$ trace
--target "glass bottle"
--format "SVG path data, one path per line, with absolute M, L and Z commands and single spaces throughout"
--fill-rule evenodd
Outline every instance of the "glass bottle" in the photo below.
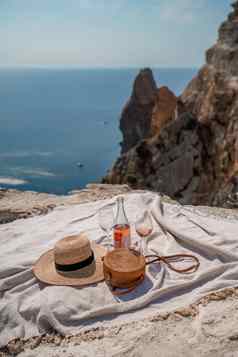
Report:
M 114 248 L 130 248 L 131 243 L 130 228 L 129 222 L 125 212 L 124 205 L 124 198 L 122 197 L 118 197 L 117 200 L 117 212 L 115 220 L 115 223 L 113 227 L 113 238 Z

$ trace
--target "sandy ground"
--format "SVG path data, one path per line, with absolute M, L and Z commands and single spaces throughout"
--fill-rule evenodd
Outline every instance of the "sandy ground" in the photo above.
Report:
M 90 330 L 75 336 L 67 336 L 63 337 L 58 335 L 45 336 L 32 338 L 26 341 L 20 340 L 13 341 L 0 352 L 0 357 L 18 355 L 21 357 L 66 357 L 111 356 L 118 357 L 122 356 L 135 357 L 162 357 L 194 357 L 200 356 L 205 357 L 238 357 L 238 288 L 234 289 L 229 289 L 211 294 L 201 300 L 196 304 L 190 306 L 186 309 L 179 310 L 166 315 L 156 315 L 150 318 L 137 322 L 132 322 L 119 326 L 108 328 L 102 328 Z

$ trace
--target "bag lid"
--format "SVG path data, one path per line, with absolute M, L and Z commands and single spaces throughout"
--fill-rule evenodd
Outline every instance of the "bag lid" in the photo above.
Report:
M 104 258 L 104 265 L 111 271 L 117 272 L 120 273 L 131 273 L 139 271 L 144 270 L 145 266 L 145 258 L 139 253 L 133 250 L 129 250 L 125 248 L 120 248 L 112 251 L 108 253 L 107 254 Z

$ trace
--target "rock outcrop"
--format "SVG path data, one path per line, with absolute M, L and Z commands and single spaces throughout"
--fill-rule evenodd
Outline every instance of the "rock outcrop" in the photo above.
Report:
M 135 80 L 133 87 L 132 94 L 128 102 L 122 112 L 120 123 L 120 129 L 123 135 L 123 140 L 121 148 L 122 153 L 127 151 L 136 145 L 142 139 L 149 136 L 151 124 L 151 118 L 155 100 L 156 92 L 157 88 L 153 76 L 151 69 L 143 69 L 138 75 Z
M 150 139 L 143 140 L 128 152 L 120 157 L 115 164 L 111 172 L 107 176 L 106 180 L 114 184 L 121 183 L 128 183 L 135 188 L 147 188 L 154 191 L 162 192 L 178 200 L 183 203 L 191 203 L 195 200 L 194 192 L 197 192 L 196 197 L 196 201 L 200 200 L 199 186 L 203 177 L 203 173 L 202 168 L 206 167 L 207 155 L 207 149 L 203 142 L 209 141 L 209 133 L 206 127 L 198 122 L 192 115 L 184 114 L 178 119 L 172 122 L 161 130 L 159 136 L 155 136 Z M 204 182 L 204 186 L 208 183 Z
M 23 191 L 12 189 L 0 189 L 0 224 L 8 223 L 18 219 L 25 219 L 33 216 L 46 214 L 50 211 L 59 206 L 66 206 L 89 202 L 111 198 L 119 194 L 124 194 L 131 191 L 127 185 L 118 185 L 88 184 L 85 189 L 72 191 L 67 195 L 57 195 L 45 193 L 40 193 L 32 191 Z
M 134 82 L 132 94 L 124 109 L 123 109 L 120 121 L 120 126 L 123 136 L 123 140 L 121 148 L 122 153 L 125 153 L 142 140 L 150 136 L 154 133 L 159 131 L 162 126 L 170 119 L 175 118 L 176 101 L 176 97 L 167 87 L 157 88 L 151 69 L 146 68 L 140 71 Z
M 122 145 L 122 154 L 104 181 L 111 183 L 128 183 L 135 187 L 145 187 L 168 194 L 184 203 L 229 206 L 237 205 L 238 145 L 238 0 L 233 5 L 233 11 L 219 29 L 219 37 L 217 43 L 206 53 L 206 63 L 195 78 L 191 81 L 181 96 L 175 101 L 169 91 L 162 88 L 154 95 L 155 89 L 149 91 L 149 96 L 153 105 L 152 113 L 147 112 L 147 116 L 140 117 L 140 121 L 147 125 L 146 135 L 142 135 L 131 145 Z M 136 114 L 134 122 L 130 128 L 130 136 L 134 134 L 137 121 Z M 128 117 L 124 117 L 123 134 L 125 139 Z M 165 116 L 161 115 L 161 110 Z M 143 90 L 143 96 L 146 96 Z
M 163 86 L 165 87 L 162 87 L 157 90 L 156 97 L 152 114 L 150 133 L 153 137 L 153 135 L 158 135 L 163 127 L 171 120 L 175 119 L 177 115 L 177 99 L 173 92 L 167 87 Z
M 227 195 L 234 193 L 235 183 L 235 178 L 238 173 L 238 69 L 238 1 L 233 4 L 234 11 L 229 15 L 227 20 L 221 26 L 219 30 L 219 38 L 216 44 L 206 52 L 206 64 L 200 71 L 198 75 L 187 87 L 181 97 L 182 100 L 186 107 L 193 115 L 197 117 L 199 122 L 207 126 L 211 134 L 211 139 L 208 146 L 209 156 L 208 171 L 205 172 L 206 178 L 210 183 L 210 195 L 208 202 L 217 205 L 223 204 Z

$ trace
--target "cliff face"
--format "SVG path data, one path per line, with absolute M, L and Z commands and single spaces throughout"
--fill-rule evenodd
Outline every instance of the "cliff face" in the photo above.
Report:
M 157 88 L 153 76 L 151 69 L 143 69 L 136 78 L 134 83 L 133 88 L 132 94 L 128 102 L 122 112 L 120 123 L 120 129 L 123 135 L 123 140 L 121 148 L 122 153 L 127 151 L 134 146 L 141 140 L 146 137 L 149 136 L 151 124 L 151 118 L 155 100 Z
M 224 205 L 228 196 L 235 204 L 238 169 L 238 29 L 238 0 L 233 5 L 233 11 L 219 29 L 219 37 L 217 43 L 206 53 L 206 63 L 195 78 L 191 81 L 180 98 L 176 99 L 169 89 L 156 89 L 150 72 L 151 83 L 149 92 L 150 102 L 150 110 L 140 117 L 134 115 L 134 121 L 129 130 L 131 137 L 137 132 L 135 128 L 143 121 L 146 128 L 146 134 L 137 135 L 136 140 L 129 145 L 122 145 L 122 154 L 106 178 L 105 182 L 118 183 L 128 183 L 135 187 L 145 187 L 168 194 L 184 203 L 197 204 Z M 128 127 L 128 118 L 122 114 L 121 127 L 125 140 Z M 145 97 L 146 86 L 143 86 L 143 96 Z M 140 74 L 135 82 L 140 84 Z
M 201 124 L 192 116 L 188 114 L 184 114 L 178 119 L 173 121 L 162 129 L 159 135 L 156 135 L 149 139 L 142 140 L 133 148 L 119 157 L 111 171 L 105 179 L 105 182 L 109 182 L 114 184 L 121 183 L 127 183 L 135 188 L 147 188 L 155 191 L 162 192 L 182 202 L 186 203 L 195 201 L 194 192 L 197 191 L 196 202 L 202 194 L 197 192 L 203 176 L 203 169 L 206 165 L 207 155 L 207 149 L 203 142 L 209 140 L 209 133 L 205 127 Z M 204 186 L 209 184 L 207 182 L 203 182 Z
M 120 126 L 123 136 L 123 140 L 121 149 L 122 153 L 126 152 L 133 147 L 143 139 L 150 137 L 153 134 L 158 133 L 160 129 L 166 122 L 174 117 L 176 106 L 176 97 L 167 87 L 157 88 L 151 69 L 146 68 L 140 71 L 134 82 L 132 94 L 124 109 L 123 109 L 120 121 Z
M 150 135 L 158 135 L 163 127 L 170 121 L 175 119 L 177 112 L 177 99 L 173 92 L 166 87 L 162 87 L 157 90 L 157 91 L 154 105 L 152 114 L 150 131 Z
M 234 11 L 229 15 L 227 20 L 221 26 L 219 30 L 219 37 L 217 43 L 210 49 L 206 52 L 206 64 L 200 71 L 197 76 L 187 87 L 181 97 L 181 98 L 187 109 L 197 118 L 199 122 L 205 124 L 212 136 L 208 146 L 209 157 L 208 170 L 205 175 L 211 183 L 210 193 L 208 202 L 218 205 L 222 204 L 228 193 L 235 193 L 236 187 L 236 176 L 238 173 L 238 67 L 238 0 L 233 5 Z

